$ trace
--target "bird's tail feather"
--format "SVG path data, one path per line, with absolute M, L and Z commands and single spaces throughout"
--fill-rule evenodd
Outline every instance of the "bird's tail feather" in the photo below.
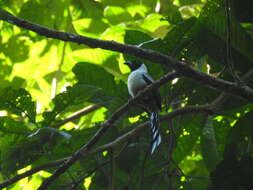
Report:
M 156 148 L 160 145 L 161 141 L 161 137 L 159 133 L 158 126 L 159 128 L 159 116 L 157 112 L 152 112 L 150 116 L 150 124 L 152 136 L 152 141 L 150 147 L 151 145 L 151 154 L 153 154 Z

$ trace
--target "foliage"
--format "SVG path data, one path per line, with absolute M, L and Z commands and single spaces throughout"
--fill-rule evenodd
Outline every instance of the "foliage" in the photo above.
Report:
M 46 38 L 0 20 L 0 182 L 31 168 L 35 168 L 44 163 L 70 156 L 91 138 L 97 131 L 102 122 L 129 99 L 126 82 L 129 69 L 122 63 L 134 57 L 114 52 Z M 252 69 L 253 57 L 253 24 L 249 0 L 239 5 L 236 0 L 231 1 L 231 50 L 233 63 L 228 63 L 227 47 L 228 43 L 228 21 L 226 15 L 226 5 L 224 0 L 134 0 L 130 1 L 118 0 L 60 0 L 26 0 L 20 1 L 2 0 L 0 7 L 19 17 L 50 28 L 101 39 L 136 45 L 172 56 L 179 60 L 185 61 L 198 70 L 233 82 L 235 73 L 241 78 Z M 79 189 L 103 190 L 112 184 L 111 175 L 116 189 L 198 189 L 239 189 L 248 190 L 252 188 L 253 154 L 252 103 L 224 94 L 225 99 L 215 108 L 215 113 L 193 113 L 172 118 L 172 131 L 169 127 L 170 121 L 161 123 L 162 143 L 155 154 L 146 158 L 146 152 L 149 147 L 150 131 L 146 130 L 138 137 L 133 138 L 124 149 L 119 145 L 113 151 L 116 156 L 112 162 L 94 171 L 97 166 L 111 158 L 113 152 L 107 151 L 87 156 L 76 163 L 53 184 L 49 189 L 67 189 L 74 185 Z M 196 80 L 182 78 L 160 87 L 163 103 L 163 114 L 191 105 L 196 106 L 210 104 L 222 93 L 199 84 Z M 139 108 L 133 107 L 102 137 L 97 146 L 110 142 L 146 120 L 146 116 Z M 44 172 L 40 172 L 25 180 L 21 180 L 5 189 L 36 189 L 54 168 L 46 168 Z M 157 79 L 172 69 L 143 60 L 147 65 L 152 76 Z M 61 122 L 78 111 L 92 105 L 99 105 L 100 107 L 57 128 Z M 168 150 L 172 132 L 176 140 L 175 150 Z M 168 155 L 172 151 L 172 162 L 168 162 Z M 252 80 L 248 79 L 247 84 L 253 88 Z

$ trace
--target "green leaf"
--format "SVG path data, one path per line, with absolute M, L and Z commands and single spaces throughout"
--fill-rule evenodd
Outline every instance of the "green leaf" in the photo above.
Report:
M 15 36 L 13 35 L 8 41 L 8 43 L 4 43 L 1 49 L 5 55 L 9 57 L 10 58 L 12 62 L 20 62 L 25 60 L 28 58 L 29 50 L 29 46 L 28 39 L 24 38 L 23 38 L 20 36 Z M 15 50 L 15 51 L 12 50 L 16 49 Z
M 55 0 L 49 1 L 50 0 L 46 0 L 44 1 L 28 1 L 23 4 L 18 16 L 24 19 L 26 19 L 37 24 L 39 24 L 52 28 L 58 28 L 65 27 L 67 22 L 69 21 L 68 14 L 65 14 L 64 10 L 69 6 L 69 0 L 64 3 L 57 3 L 59 2 Z M 50 17 L 52 19 L 47 19 Z
M 73 12 L 74 20 L 76 20 L 76 16 L 78 18 L 86 18 L 101 19 L 103 16 L 103 7 L 100 2 L 98 2 L 91 0 L 86 0 L 85 2 L 83 1 L 73 1 L 72 4 L 75 8 L 75 12 Z
M 105 31 L 108 26 L 108 24 L 103 21 L 105 20 L 97 19 L 87 18 L 83 18 L 78 20 L 73 21 L 73 26 L 76 32 L 79 34 L 91 37 L 99 37 L 99 33 L 100 34 Z
M 191 114 L 190 115 L 186 115 L 179 117 L 175 118 L 173 121 L 173 127 L 175 134 L 177 137 L 177 144 L 173 156 L 177 162 L 178 163 L 182 160 L 193 151 L 195 145 L 200 135 L 201 135 L 202 127 L 204 119 L 204 115 L 202 114 L 197 114 L 199 115 L 193 114 L 195 115 Z
M 223 8 L 216 3 L 213 6 L 216 11 L 215 13 L 209 10 L 204 8 L 199 20 L 199 35 L 196 36 L 196 42 L 202 47 L 204 52 L 214 59 L 217 63 L 221 64 L 225 64 L 226 47 L 227 37 L 227 22 L 226 15 Z M 252 67 L 252 63 L 253 57 L 251 51 L 249 50 L 253 48 L 253 41 L 249 34 L 245 30 L 235 19 L 233 16 L 231 19 L 231 40 L 232 56 L 235 68 L 243 73 Z M 212 45 L 206 43 L 206 41 L 212 42 Z M 206 35 L 200 35 L 204 33 Z M 209 7 L 208 3 L 206 6 Z
M 104 17 L 108 19 L 111 24 L 115 25 L 119 23 L 131 21 L 132 19 L 130 14 L 123 8 L 119 6 L 107 6 L 106 8 L 105 6 L 104 13 Z
M 52 26 L 52 19 L 50 22 L 47 20 L 46 19 L 46 15 L 49 14 L 45 11 L 48 11 L 44 8 L 46 7 L 41 6 L 38 2 L 34 1 L 28 1 L 23 5 L 21 11 L 20 9 L 19 17 L 25 19 L 29 20 L 30 21 L 35 23 L 44 25 L 45 26 Z
M 13 80 L 12 80 L 10 85 L 14 88 L 17 89 L 21 87 L 24 87 L 26 83 L 26 80 L 24 78 L 18 77 L 14 77 Z
M 161 30 L 161 27 L 168 27 L 169 25 L 169 24 L 164 18 L 163 20 L 163 16 L 159 14 L 155 13 L 152 13 L 148 15 L 143 19 L 144 20 L 138 21 L 138 26 L 142 29 L 149 32 L 154 33 L 159 32 L 157 31 Z M 160 36 L 162 34 L 161 32 Z
M 153 39 L 147 34 L 137 30 L 126 30 L 125 36 L 124 40 L 126 44 L 138 45 L 139 44 L 143 42 L 149 41 Z
M 34 123 L 35 122 L 36 110 L 36 105 L 34 101 L 32 101 L 32 98 L 29 92 L 28 93 L 25 89 L 19 88 L 21 89 L 14 89 L 10 87 L 7 87 L 0 92 L 0 109 L 6 110 L 18 115 L 23 116 L 22 114 L 25 114 L 26 118 L 27 116 L 29 120 Z
M 0 136 L 1 134 L 0 143 L 0 161 L 1 173 L 7 175 L 8 175 L 15 172 L 20 166 L 18 164 L 24 160 L 18 158 L 23 152 L 22 153 L 23 147 L 16 153 L 18 154 L 12 153 L 16 151 L 14 150 L 16 145 L 21 141 L 26 138 L 26 137 L 31 131 L 24 122 L 17 121 L 9 117 L 5 116 L 6 117 L 0 117 Z
M 54 107 L 52 111 L 44 112 L 43 114 L 44 120 L 42 123 L 43 126 L 49 126 L 55 124 L 56 117 L 61 113 L 71 106 L 75 105 L 82 104 L 85 102 L 90 102 L 102 105 L 107 105 L 110 100 L 110 98 L 106 95 L 104 93 L 101 89 L 94 86 L 89 85 L 85 84 L 77 84 L 72 87 L 68 87 L 66 91 L 61 93 L 56 96 L 53 100 Z
M 213 124 L 213 117 L 211 116 L 207 116 L 205 124 L 202 130 L 201 143 L 202 152 L 205 163 L 209 171 L 213 171 L 221 159 L 221 158 L 219 154 L 216 141 L 215 132 Z
M 17 121 L 9 117 L 5 116 L 1 117 L 0 118 L 0 133 L 2 136 L 3 137 L 7 136 L 11 134 L 24 135 L 28 135 L 30 132 L 31 131 L 23 122 Z
M 85 62 L 81 62 L 83 63 L 78 63 L 74 66 L 73 71 L 78 79 L 79 83 L 84 84 L 95 86 L 95 87 L 100 88 L 107 94 L 110 96 L 116 96 L 114 97 L 127 95 L 127 90 L 126 85 L 124 85 L 121 81 L 117 84 L 114 79 L 114 76 L 108 72 L 103 68 L 97 65 Z
M 170 31 L 167 34 L 164 39 L 163 39 L 166 44 L 167 48 L 167 54 L 171 54 L 176 56 L 180 53 L 179 52 L 183 50 L 183 48 L 191 42 L 192 38 L 190 35 L 192 30 L 193 29 L 196 22 L 196 20 L 195 18 L 192 18 L 185 20 L 177 25 Z
M 253 150 L 252 142 L 253 138 L 253 132 L 252 123 L 253 111 L 250 111 L 238 119 L 238 120 L 233 128 L 231 129 L 228 140 L 228 145 L 231 144 L 236 144 L 238 147 L 238 155 L 245 155 L 252 154 Z
M 226 113 L 226 116 L 218 116 L 214 118 L 212 122 L 213 122 L 213 126 L 215 130 L 215 135 L 217 146 L 218 151 L 220 154 L 224 152 L 228 137 L 229 137 L 230 132 L 231 128 L 229 127 L 231 122 L 229 117 L 225 117 L 228 115 Z
M 50 154 L 51 159 L 47 159 L 49 161 L 55 157 L 57 159 L 61 158 L 66 155 L 66 153 L 70 154 L 71 146 L 67 146 L 71 140 L 71 136 L 68 132 L 60 131 L 49 127 L 45 127 L 37 130 L 29 135 L 11 134 L 5 137 L 4 141 L 0 141 L 0 145 L 1 149 L 0 154 L 1 167 L 4 174 L 8 175 L 13 173 L 19 169 L 36 162 L 39 158 L 43 157 L 47 158 Z M 64 153 L 60 154 L 55 151 L 56 146 L 62 148 L 60 149 L 65 151 Z M 54 154 L 50 153 L 54 151 Z

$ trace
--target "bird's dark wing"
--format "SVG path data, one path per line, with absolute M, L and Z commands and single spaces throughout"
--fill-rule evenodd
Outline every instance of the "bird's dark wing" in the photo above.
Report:
M 144 80 L 148 85 L 152 83 L 154 81 L 148 74 L 144 73 L 142 75 Z
M 156 105 L 159 110 L 161 110 L 161 97 L 157 89 L 153 91 L 152 95 L 154 99 Z M 152 83 L 153 83 L 154 80 L 147 74 L 144 74 L 142 75 L 144 80 L 148 85 Z

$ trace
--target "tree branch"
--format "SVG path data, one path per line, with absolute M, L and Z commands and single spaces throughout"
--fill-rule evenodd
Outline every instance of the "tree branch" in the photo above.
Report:
M 214 110 L 218 110 L 220 105 L 222 105 L 230 96 L 231 95 L 225 92 L 222 92 L 220 95 L 209 104 L 212 108 Z M 253 73 L 253 69 L 250 70 L 243 75 L 241 79 L 243 80 L 239 83 L 243 84 L 241 83 L 246 83 L 252 79 Z
M 178 77 L 180 73 L 185 76 L 196 80 L 205 85 L 240 97 L 248 100 L 253 102 L 253 90 L 247 86 L 238 86 L 237 84 L 214 77 L 208 75 L 204 73 L 187 66 L 187 64 L 182 62 L 178 61 L 171 57 L 152 50 L 146 49 L 141 48 L 133 45 L 126 45 L 122 44 L 112 41 L 108 41 L 90 38 L 79 35 L 68 33 L 63 32 L 47 28 L 24 20 L 16 17 L 7 12 L 0 8 L 0 19 L 8 22 L 15 25 L 35 32 L 41 35 L 51 38 L 87 45 L 93 48 L 100 48 L 119 52 L 124 53 L 142 58 L 150 61 L 155 62 L 174 68 L 179 73 L 172 73 L 168 74 L 164 77 L 158 81 L 151 85 L 141 92 L 134 98 L 129 101 L 115 112 L 110 118 L 101 125 L 101 127 L 93 137 L 84 145 L 80 149 L 74 153 L 72 157 L 66 161 L 64 161 L 60 168 L 57 169 L 52 176 L 45 180 L 39 189 L 45 189 L 74 163 L 81 158 L 83 154 L 88 152 L 97 142 L 100 138 L 107 130 L 107 129 L 113 125 L 116 120 L 120 117 L 139 99 L 148 91 L 158 87 L 174 77 Z M 139 127 L 133 130 L 137 130 L 132 134 L 134 136 L 140 128 L 144 128 L 143 124 L 143 127 Z M 202 107 L 205 108 L 201 111 L 212 111 L 207 107 Z M 192 112 L 197 111 L 196 106 L 190 111 Z M 177 112 L 181 114 L 186 112 Z M 168 117 L 174 117 L 171 111 L 172 116 Z M 120 137 L 117 139 L 120 141 Z M 166 119 L 166 116 L 163 118 Z
M 107 160 L 98 165 L 93 169 L 85 174 L 85 175 L 79 178 L 75 184 L 72 184 L 71 190 L 76 190 L 79 184 L 83 182 L 83 180 L 91 175 L 95 172 L 109 163 L 110 163 L 110 160 Z
M 146 122 L 136 127 L 130 131 L 124 134 L 113 141 L 97 148 L 90 152 L 90 154 L 93 154 L 114 148 L 120 144 L 129 140 L 137 136 L 149 125 L 149 121 Z M 177 116 L 186 114 L 191 113 L 197 113 L 208 112 L 208 113 L 212 112 L 211 108 L 207 105 L 205 106 L 189 106 L 184 108 L 180 108 L 173 111 L 167 114 L 163 115 L 160 116 L 160 120 L 161 122 L 163 121 L 170 120 L 175 117 Z
M 25 29 L 33 31 L 43 36 L 50 38 L 59 39 L 59 40 L 68 41 L 80 44 L 85 44 L 92 48 L 100 48 L 119 52 L 127 54 L 141 58 L 151 61 L 155 63 L 159 63 L 173 68 L 178 72 L 185 76 L 193 79 L 204 85 L 217 89 L 248 100 L 253 102 L 253 91 L 250 87 L 246 86 L 240 86 L 234 83 L 217 78 L 189 67 L 186 63 L 178 61 L 171 57 L 149 49 L 145 49 L 138 47 L 134 45 L 127 45 L 119 43 L 113 41 L 109 41 L 91 38 L 75 34 L 59 31 L 52 29 L 47 28 L 37 24 L 32 23 L 14 16 L 8 12 L 0 8 L 0 19 Z
M 78 179 L 76 183 L 72 185 L 71 190 L 76 190 L 77 187 L 83 180 L 91 175 L 99 169 L 106 165 L 110 163 L 110 159 L 107 160 L 101 163 L 93 169 L 91 171 L 87 172 L 81 177 Z M 115 159 L 126 149 L 129 144 L 129 142 L 126 142 L 117 153 L 116 155 L 115 153 L 113 159 Z
M 83 109 L 76 112 L 67 118 L 61 121 L 52 127 L 57 128 L 58 128 L 66 123 L 74 120 L 79 118 L 84 115 L 88 114 L 102 107 L 99 105 L 91 105 L 89 106 L 88 106 L 84 108 Z
M 65 161 L 69 159 L 69 157 L 68 157 L 66 158 L 65 158 L 57 160 L 43 164 L 35 168 L 32 168 L 32 169 L 21 174 L 19 174 L 15 176 L 14 177 L 0 183 L 0 189 L 1 189 L 10 185 L 26 177 L 33 175 L 33 174 L 38 172 L 47 168 L 49 168 L 53 167 L 58 166 L 64 162 Z
M 102 124 L 101 124 L 100 128 L 92 138 L 78 150 L 73 154 L 71 158 L 62 164 L 50 177 L 46 179 L 38 189 L 40 190 L 44 190 L 52 183 L 71 166 L 77 161 L 95 145 L 98 141 L 105 133 L 114 123 L 119 118 L 135 103 L 142 98 L 142 96 L 148 92 L 157 88 L 169 81 L 180 76 L 180 74 L 175 72 L 171 72 L 162 77 L 157 81 L 148 86 L 143 90 L 138 93 L 135 97 L 131 99 L 117 110 L 118 111 L 114 112 L 110 118 Z
M 148 122 L 145 122 L 127 133 L 119 137 L 113 141 L 97 148 L 90 152 L 89 155 L 95 154 L 106 150 L 113 149 L 120 144 L 124 143 L 123 142 L 127 143 L 120 151 L 115 157 L 115 158 L 119 156 L 119 155 L 124 149 L 127 145 L 130 139 L 131 139 L 135 137 L 141 133 L 149 124 Z M 47 163 L 44 164 L 30 170 L 21 174 L 17 175 L 12 178 L 0 183 L 0 188 L 3 188 L 8 186 L 18 181 L 23 178 L 30 176 L 39 171 L 48 168 L 58 166 L 66 161 L 70 159 L 70 157 L 66 157 L 68 158 L 65 158 Z M 177 109 L 172 112 L 169 113 L 161 116 L 160 120 L 162 121 L 169 120 L 177 116 L 190 113 L 211 112 L 213 111 L 208 107 L 210 106 L 188 106 L 188 107 Z M 104 162 L 103 165 L 109 163 L 108 159 L 105 164 Z
M 180 76 L 179 74 L 175 72 L 171 72 L 166 75 L 159 80 L 150 85 L 138 94 L 135 99 L 131 100 L 123 106 L 116 112 L 114 114 L 110 119 L 101 126 L 101 128 L 95 135 L 92 139 L 82 147 L 71 157 L 65 158 L 51 162 L 43 164 L 39 166 L 21 174 L 17 175 L 12 178 L 0 183 L 0 188 L 3 188 L 16 182 L 23 178 L 27 177 L 41 170 L 51 167 L 58 166 L 62 164 L 63 164 L 62 167 L 66 167 L 64 171 L 69 167 L 76 161 L 80 159 L 83 153 L 87 152 L 89 146 L 90 149 L 99 139 L 107 129 L 104 128 L 109 127 L 111 127 L 110 122 L 115 122 L 118 118 L 120 114 L 122 114 L 129 109 L 130 106 L 132 105 L 147 92 L 164 84 L 168 81 L 178 77 Z M 79 112 L 62 121 L 61 123 L 57 124 L 57 126 L 58 126 L 62 125 L 79 117 L 84 114 L 90 113 L 92 111 L 99 108 L 97 105 L 92 105 L 94 106 L 87 107 Z M 54 180 L 58 177 L 57 175 L 57 177 L 52 180 Z

